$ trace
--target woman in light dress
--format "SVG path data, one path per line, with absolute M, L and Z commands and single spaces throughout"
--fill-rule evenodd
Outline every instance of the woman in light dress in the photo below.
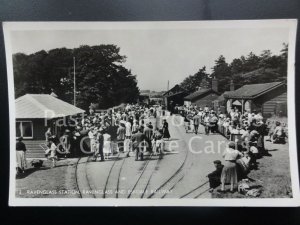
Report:
M 52 168 L 56 166 L 57 157 L 56 152 L 57 154 L 57 147 L 55 143 L 54 138 L 50 138 L 49 140 L 50 142 L 50 153 L 49 158 L 52 162 Z
M 220 192 L 225 192 L 225 184 L 230 183 L 230 192 L 234 192 L 234 188 L 237 184 L 238 182 L 237 169 L 236 164 L 236 160 L 240 157 L 244 155 L 235 149 L 235 143 L 231 141 L 231 142 L 228 143 L 228 147 L 225 150 L 223 154 L 223 156 L 225 160 L 224 167 L 222 171 L 221 178 L 221 190 L 217 190 Z
M 131 128 L 131 124 L 128 120 L 125 125 L 126 133 L 125 134 L 127 139 L 130 139 L 132 134 Z
M 104 143 L 103 148 L 104 158 L 107 159 L 108 159 L 109 155 L 113 152 L 112 151 L 111 136 L 112 135 L 110 135 L 105 131 L 103 135 L 103 141 Z

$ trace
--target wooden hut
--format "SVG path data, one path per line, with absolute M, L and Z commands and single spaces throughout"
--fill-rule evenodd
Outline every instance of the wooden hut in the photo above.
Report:
M 44 158 L 44 152 L 42 146 L 45 142 L 45 132 L 47 131 L 47 127 L 51 127 L 52 133 L 58 136 L 63 132 L 64 127 L 72 122 L 72 117 L 85 112 L 85 111 L 81 109 L 50 95 L 46 94 L 27 94 L 20 97 L 15 100 L 16 137 L 22 136 L 26 145 L 27 149 L 27 158 Z
M 188 95 L 187 91 L 182 88 L 178 85 L 175 85 L 173 88 L 163 94 L 164 102 L 164 103 L 168 110 L 173 111 L 174 107 L 177 105 L 182 106 L 184 102 L 184 97 Z
M 228 112 L 231 109 L 237 107 L 242 113 L 246 110 L 250 112 L 256 111 L 261 112 L 264 116 L 268 117 L 277 114 L 281 113 L 281 115 L 286 115 L 287 109 L 287 86 L 285 82 L 274 82 L 270 83 L 265 83 L 253 84 L 245 85 L 238 89 L 224 94 L 224 97 L 226 101 L 226 108 Z

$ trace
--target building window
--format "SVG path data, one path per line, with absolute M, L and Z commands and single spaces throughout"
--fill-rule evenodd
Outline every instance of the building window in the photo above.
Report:
M 33 125 L 32 121 L 17 121 L 16 124 L 16 137 L 20 137 L 21 136 L 26 139 L 27 138 L 33 138 Z

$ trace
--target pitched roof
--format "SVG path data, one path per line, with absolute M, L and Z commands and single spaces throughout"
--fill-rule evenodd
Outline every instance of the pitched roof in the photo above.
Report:
M 27 94 L 20 97 L 15 100 L 16 116 L 17 119 L 36 118 L 55 118 L 73 115 L 86 112 L 81 109 L 59 99 L 47 94 Z
M 273 82 L 271 83 L 263 83 L 255 84 L 245 85 L 235 91 L 224 94 L 224 97 L 228 98 L 245 99 L 245 98 L 249 99 L 253 99 L 258 97 L 280 86 L 285 85 L 285 83 L 283 82 Z
M 201 89 L 190 94 L 183 99 L 188 100 L 192 100 L 200 97 L 211 91 L 216 93 L 218 93 L 211 89 L 202 88 L 204 89 Z
M 226 91 L 215 100 L 220 101 L 224 101 L 225 99 L 225 97 L 224 96 L 234 91 Z
M 176 85 L 168 91 L 163 94 L 163 96 L 170 96 L 174 95 L 178 93 L 186 92 L 186 90 L 185 90 L 177 84 L 178 85 Z

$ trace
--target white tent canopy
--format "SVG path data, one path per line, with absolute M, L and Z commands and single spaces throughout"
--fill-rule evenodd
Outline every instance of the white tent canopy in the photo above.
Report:
M 32 118 L 30 119 L 39 118 L 45 118 L 49 119 L 75 115 L 77 114 L 84 113 L 85 111 L 68 103 L 63 101 L 48 94 L 27 94 L 20 97 L 15 100 L 16 119 L 21 119 Z

